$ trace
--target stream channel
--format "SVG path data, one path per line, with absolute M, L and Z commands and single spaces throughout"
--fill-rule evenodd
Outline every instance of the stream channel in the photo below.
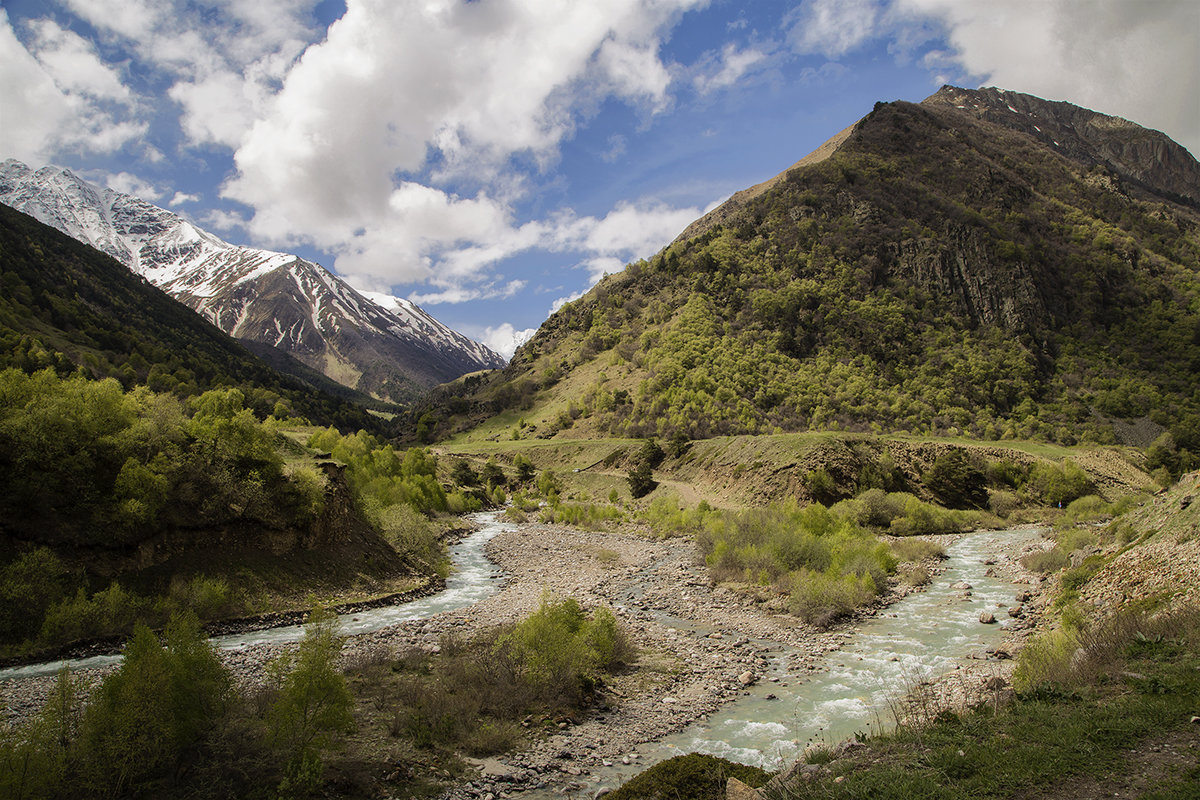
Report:
M 1003 608 L 1014 603 L 1015 586 L 1007 579 L 987 575 L 986 561 L 1017 551 L 1037 533 L 1031 529 L 974 532 L 958 538 L 948 546 L 945 568 L 924 591 L 913 593 L 857 626 L 843 647 L 827 655 L 823 666 L 807 677 L 798 677 L 791 667 L 792 652 L 768 641 L 756 642 L 770 657 L 770 667 L 743 696 L 676 733 L 639 747 L 637 762 L 595 769 L 577 796 L 590 798 L 601 788 L 617 786 L 657 762 L 681 753 L 702 752 L 773 770 L 788 766 L 812 742 L 833 744 L 861 731 L 870 733 L 888 725 L 891 705 L 913 684 L 945 674 L 1000 641 L 1009 620 Z M 343 614 L 339 629 L 346 635 L 363 633 L 473 605 L 499 590 L 504 572 L 486 558 L 484 547 L 496 535 L 519 527 L 499 520 L 499 512 L 482 512 L 468 517 L 480 528 L 450 548 L 454 568 L 443 592 L 399 605 Z M 301 624 L 213 637 L 212 642 L 221 650 L 298 641 L 305 631 Z M 65 665 L 78 670 L 118 663 L 121 655 L 103 655 L 79 660 L 47 662 L 0 670 L 0 680 L 52 675 Z M 701 623 L 658 614 L 658 621 L 670 627 L 708 633 Z M 560 785 L 550 795 L 536 790 L 522 795 L 532 798 L 563 796 L 571 791 Z M 980 624 L 979 615 L 984 609 L 994 612 L 998 624 Z M 970 596 L 952 587 L 962 580 L 972 585 Z
M 497 591 L 504 573 L 485 556 L 486 543 L 502 532 L 515 530 L 517 526 L 499 521 L 500 512 L 480 512 L 467 517 L 478 529 L 450 547 L 453 570 L 447 579 L 445 589 L 437 593 L 405 603 L 344 614 L 340 617 L 339 632 L 343 635 L 361 634 L 386 628 L 408 620 L 422 619 L 475 604 Z M 219 649 L 237 650 L 257 645 L 285 643 L 299 641 L 304 632 L 304 625 L 290 625 L 217 636 L 209 640 Z M 0 670 L 0 680 L 54 675 L 65 665 L 74 670 L 101 667 L 118 663 L 122 657 L 119 653 L 78 659 L 38 663 Z
M 825 663 L 807 678 L 789 670 L 792 653 L 769 642 L 755 642 L 771 652 L 769 669 L 741 697 L 678 732 L 638 747 L 638 761 L 594 769 L 585 789 L 524 792 L 530 800 L 566 796 L 591 799 L 599 789 L 617 787 L 655 763 L 680 754 L 701 752 L 774 771 L 788 767 L 813 743 L 833 745 L 859 733 L 875 733 L 893 726 L 891 707 L 916 684 L 950 672 L 1000 643 L 1010 619 L 1005 611 L 1021 588 L 1005 578 L 988 575 L 988 562 L 1016 552 L 1037 535 L 1037 530 L 978 531 L 961 536 L 948 545 L 944 568 L 923 591 L 912 593 L 857 626 L 844 646 L 826 656 Z M 708 631 L 702 624 L 663 615 L 659 621 L 681 630 Z M 996 624 L 981 624 L 980 615 L 985 609 L 994 613 Z M 970 595 L 953 587 L 963 581 L 971 585 Z

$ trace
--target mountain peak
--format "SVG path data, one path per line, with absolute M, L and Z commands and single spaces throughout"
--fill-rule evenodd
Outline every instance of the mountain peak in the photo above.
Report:
M 1066 102 L 1046 100 L 1032 95 L 993 87 L 972 90 L 946 85 L 920 104 L 928 108 L 950 108 L 966 112 L 976 118 L 1020 131 L 1049 146 L 1067 158 L 1093 166 L 1105 167 L 1142 189 L 1169 199 L 1190 201 L 1192 205 L 1200 204 L 1200 163 L 1183 147 L 1162 133 L 1117 116 L 1104 114 Z
M 377 304 L 319 265 L 289 254 L 230 244 L 177 215 L 138 198 L 90 184 L 67 169 L 49 166 L 35 170 L 10 158 L 0 164 L 0 201 L 109 255 L 235 337 L 277 347 L 338 382 L 383 399 L 404 402 L 425 388 L 475 371 L 504 366 L 503 357 L 447 327 L 415 305 L 393 298 L 390 306 Z

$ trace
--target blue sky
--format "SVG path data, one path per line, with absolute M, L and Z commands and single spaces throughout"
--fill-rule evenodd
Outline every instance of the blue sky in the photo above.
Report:
M 650 256 L 703 212 L 732 193 L 780 172 L 883 100 L 920 101 L 944 83 L 997 86 L 1076 103 L 1162 130 L 1196 153 L 1200 146 L 1200 1 L 1179 0 L 475 0 L 5 0 L 0 5 L 0 157 L 69 167 L 91 179 L 171 208 L 232 242 L 298 253 L 330 268 L 360 288 L 414 299 L 447 324 L 504 352 L 555 308 L 631 260 Z

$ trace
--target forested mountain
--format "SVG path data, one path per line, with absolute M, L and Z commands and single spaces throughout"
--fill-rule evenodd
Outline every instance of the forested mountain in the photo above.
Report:
M 9 207 L 0 205 L 0 368 L 15 367 L 27 372 L 51 366 L 64 375 L 79 368 L 92 377 L 115 377 L 127 388 L 141 383 L 156 391 L 188 397 L 216 387 L 239 387 L 249 405 L 265 417 L 277 404 L 320 425 L 333 424 L 345 429 L 381 429 L 381 421 L 360 406 L 293 377 L 275 371 L 233 339 L 111 258 Z
M 687 436 L 829 429 L 1048 439 L 1064 443 L 1128 441 L 1142 445 L 1169 429 L 1179 447 L 1200 451 L 1200 166 L 1188 152 L 1158 132 L 1080 108 L 995 89 L 972 91 L 946 87 L 922 103 L 879 103 L 866 117 L 779 177 L 736 195 L 651 259 L 628 266 L 552 316 L 503 372 L 478 380 L 423 412 L 424 430 L 458 431 L 498 414 L 515 436 Z
M 503 357 L 445 326 L 416 305 L 398 298 L 368 298 L 316 263 L 288 254 L 229 244 L 171 212 L 134 197 L 92 185 L 67 170 L 50 167 L 35 170 L 11 158 L 0 164 L 0 201 L 110 255 L 237 339 L 275 348 L 347 387 L 393 402 L 409 401 L 429 386 L 481 369 L 504 366 Z M 290 366 L 286 360 L 272 359 L 281 369 Z

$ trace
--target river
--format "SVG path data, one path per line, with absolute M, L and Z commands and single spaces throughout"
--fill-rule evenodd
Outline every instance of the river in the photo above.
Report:
M 481 512 L 467 517 L 478 529 L 452 546 L 450 550 L 452 569 L 443 591 L 405 603 L 346 614 L 340 618 L 339 632 L 344 635 L 361 634 L 386 628 L 408 620 L 421 619 L 472 605 L 486 598 L 497 590 L 503 572 L 486 558 L 485 549 L 486 543 L 500 533 L 516 529 L 515 525 L 500 521 L 500 512 Z M 210 640 L 218 649 L 237 650 L 261 644 L 279 644 L 297 641 L 303 636 L 303 624 L 247 631 L 214 637 Z M 43 662 L 0 670 L 0 680 L 28 678 L 55 674 L 66 665 L 73 670 L 102 667 L 119 663 L 122 657 L 119 653 L 78 659 Z
M 593 771 L 588 788 L 574 797 L 591 797 L 601 788 L 614 788 L 656 762 L 690 752 L 706 753 L 774 771 L 793 763 L 810 743 L 833 745 L 859 732 L 870 733 L 892 725 L 891 706 L 918 682 L 946 674 L 1000 642 L 1011 619 L 1005 614 L 1019 588 L 1009 580 L 989 575 L 987 562 L 1003 551 L 1014 552 L 1037 534 L 1033 529 L 975 532 L 958 538 L 948 546 L 944 569 L 924 591 L 912 593 L 858 626 L 842 648 L 827 655 L 824 667 L 805 680 L 789 669 L 791 652 L 775 652 L 769 669 L 745 695 L 681 731 L 640 747 L 638 761 L 630 765 L 617 764 Z M 996 624 L 981 624 L 980 615 L 985 608 L 995 614 Z M 971 585 L 970 595 L 953 587 L 963 581 Z M 530 798 L 562 796 L 534 792 Z
M 680 753 L 703 752 L 774 770 L 786 766 L 814 742 L 834 743 L 860 731 L 872 732 L 890 723 L 890 705 L 915 682 L 943 675 L 1001 640 L 1009 619 L 1003 608 L 1014 603 L 1015 586 L 1006 579 L 989 576 L 986 562 L 1001 552 L 1015 552 L 1037 534 L 1028 530 L 979 532 L 958 537 L 948 547 L 945 568 L 924 591 L 914 592 L 853 629 L 842 648 L 828 654 L 815 671 L 798 673 L 795 652 L 768 641 L 755 641 L 758 650 L 772 655 L 758 683 L 708 717 L 673 734 L 638 747 L 638 761 L 594 769 L 579 797 L 590 797 L 601 788 L 617 786 L 652 764 Z M 450 548 L 453 568 L 444 591 L 408 603 L 346 614 L 340 618 L 340 631 L 347 635 L 365 633 L 471 606 L 497 592 L 504 573 L 485 556 L 485 545 L 500 533 L 518 530 L 518 526 L 500 521 L 498 512 L 484 512 L 470 517 L 479 529 Z M 296 641 L 303 635 L 303 626 L 295 625 L 214 637 L 214 645 L 226 651 Z M 119 654 L 77 660 L 50 662 L 0 670 L 0 680 L 52 675 L 66 664 L 77 670 L 117 663 Z M 656 614 L 664 625 L 706 633 L 702 624 Z M 550 792 L 534 790 L 521 795 L 532 798 L 565 796 L 561 785 Z M 998 624 L 981 625 L 979 615 L 984 609 L 994 612 Z M 969 597 L 954 587 L 964 580 L 972 586 Z M 643 589 L 636 574 L 630 585 Z

